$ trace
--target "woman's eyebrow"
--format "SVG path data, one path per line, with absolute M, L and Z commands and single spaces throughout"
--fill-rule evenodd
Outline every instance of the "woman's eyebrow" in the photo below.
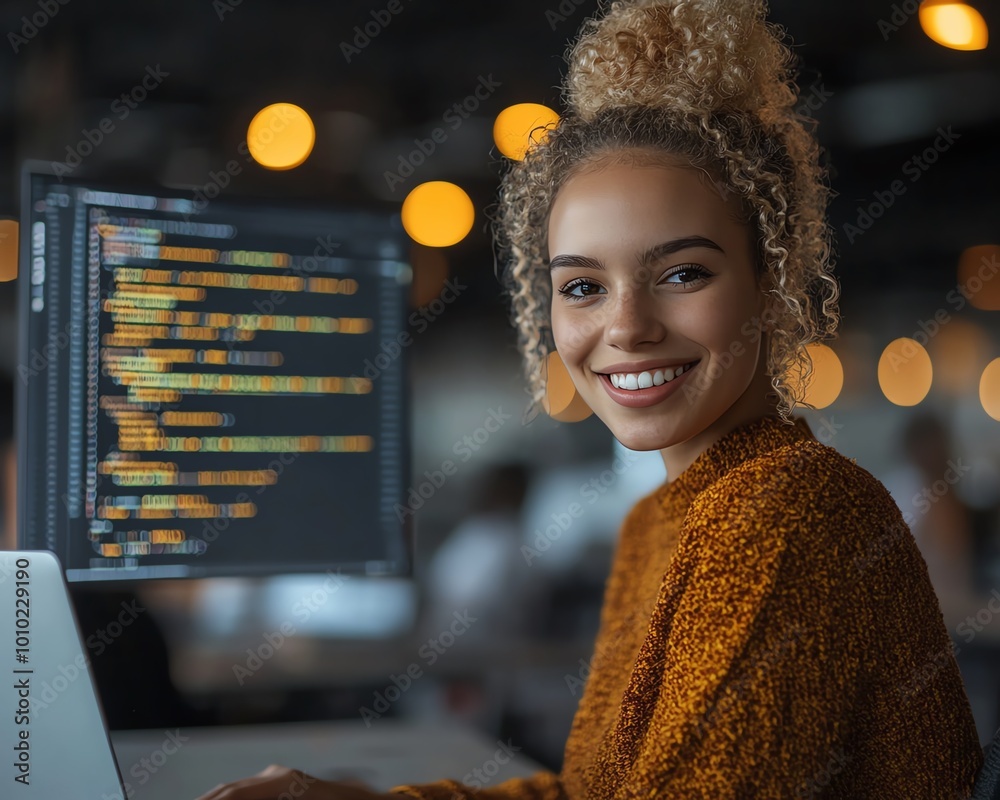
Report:
M 585 256 L 565 254 L 555 256 L 549 263 L 550 272 L 560 268 L 581 267 L 604 270 L 605 266 L 599 260 Z
M 654 246 L 645 251 L 640 258 L 641 264 L 646 264 L 684 249 L 695 248 L 710 248 L 725 253 L 724 249 L 718 244 L 712 240 L 702 236 L 695 235 L 671 240 Z
M 685 249 L 694 248 L 709 248 L 725 253 L 724 249 L 714 241 L 705 237 L 696 235 L 675 239 L 655 245 L 646 250 L 639 258 L 640 264 L 648 264 L 658 259 Z M 580 267 L 604 270 L 606 266 L 597 259 L 585 256 L 565 254 L 561 254 L 552 258 L 549 263 L 550 272 L 561 268 Z

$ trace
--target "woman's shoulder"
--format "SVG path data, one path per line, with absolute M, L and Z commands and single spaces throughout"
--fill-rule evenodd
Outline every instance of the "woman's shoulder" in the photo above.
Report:
M 875 530 L 888 526 L 905 526 L 899 508 L 885 486 L 870 472 L 832 446 L 811 438 L 801 440 L 751 458 L 726 473 L 696 497 L 689 512 L 689 520 L 742 522 L 741 527 L 759 530 L 763 536 L 769 531 L 797 529 L 800 535 L 811 535 L 818 539 L 830 534 L 841 541 L 852 536 L 866 541 Z
M 886 487 L 869 471 L 833 447 L 814 439 L 803 439 L 749 459 L 723 475 L 716 483 L 697 498 L 701 503 L 733 494 L 755 499 L 766 493 L 784 501 L 808 500 L 836 508 L 860 499 L 870 504 L 896 506 Z

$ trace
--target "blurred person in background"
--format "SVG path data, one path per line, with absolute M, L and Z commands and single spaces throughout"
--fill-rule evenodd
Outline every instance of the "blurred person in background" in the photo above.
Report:
M 911 468 L 911 491 L 898 499 L 900 507 L 912 515 L 910 528 L 927 564 L 931 580 L 940 603 L 947 627 L 953 632 L 970 612 L 974 613 L 977 605 L 972 510 L 964 503 L 956 485 L 963 475 L 956 466 L 953 443 L 946 422 L 935 412 L 922 412 L 913 417 L 904 428 L 901 435 L 901 449 Z
M 519 462 L 488 467 L 479 479 L 469 515 L 449 535 L 432 557 L 427 574 L 427 608 L 422 621 L 423 629 L 432 636 L 453 623 L 455 612 L 468 612 L 476 621 L 462 637 L 470 640 L 514 638 L 523 630 L 525 606 L 523 595 L 527 585 L 525 563 L 520 551 L 522 539 L 522 508 L 529 484 L 530 475 L 527 467 Z
M 996 604 L 996 589 L 990 594 L 981 590 L 980 580 L 985 578 L 985 585 L 991 586 L 990 578 L 977 573 L 977 523 L 984 540 L 995 534 L 995 508 L 977 511 L 964 501 L 958 483 L 969 473 L 964 461 L 957 456 L 947 421 L 936 411 L 922 411 L 915 414 L 904 427 L 899 438 L 899 448 L 906 463 L 887 478 L 925 560 L 931 582 L 939 601 L 946 626 L 955 646 L 955 653 L 979 730 L 994 731 L 1000 712 L 1000 685 L 995 666 L 1000 641 L 992 624 L 983 625 L 977 617 L 982 610 Z M 990 541 L 980 541 L 981 548 L 988 552 Z
M 527 612 L 537 610 L 537 589 L 528 579 L 528 571 L 520 550 L 523 525 L 523 506 L 531 477 L 529 467 L 517 461 L 488 466 L 478 477 L 467 517 L 453 530 L 436 550 L 428 567 L 425 582 L 426 602 L 419 624 L 423 638 L 439 638 L 444 631 L 460 629 L 464 647 L 481 643 L 509 649 L 524 637 L 528 628 Z M 453 678 L 445 682 L 436 708 L 445 708 L 450 716 L 466 724 L 482 727 L 498 724 L 503 711 L 501 697 L 494 686 L 471 675 L 464 679 Z

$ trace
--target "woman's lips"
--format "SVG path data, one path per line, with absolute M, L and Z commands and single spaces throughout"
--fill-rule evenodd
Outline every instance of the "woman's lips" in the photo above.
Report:
M 622 406 L 635 408 L 652 406 L 661 402 L 674 393 L 692 371 L 700 364 L 700 359 L 679 376 L 664 384 L 643 389 L 631 390 L 621 389 L 614 387 L 608 374 L 598 374 L 601 382 L 610 397 Z

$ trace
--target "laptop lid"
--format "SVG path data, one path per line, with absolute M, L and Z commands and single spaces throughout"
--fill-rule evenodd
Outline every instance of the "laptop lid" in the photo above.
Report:
M 6 756 L 0 761 L 1 796 L 13 800 L 51 800 L 66 797 L 99 800 L 123 800 L 125 793 L 89 668 L 89 663 L 58 559 L 48 551 L 0 551 L 0 674 L 4 688 L 0 702 L 0 747 Z

